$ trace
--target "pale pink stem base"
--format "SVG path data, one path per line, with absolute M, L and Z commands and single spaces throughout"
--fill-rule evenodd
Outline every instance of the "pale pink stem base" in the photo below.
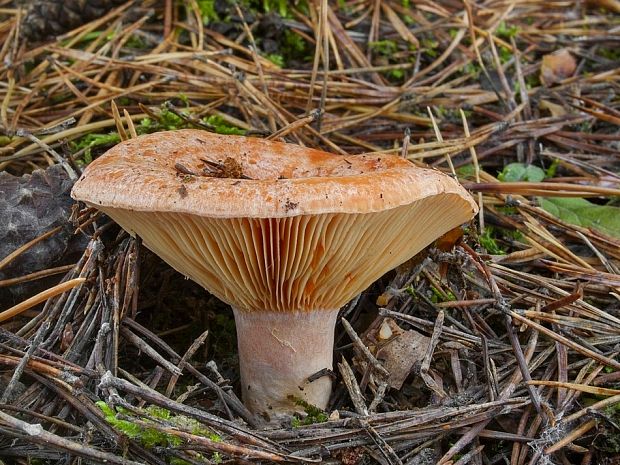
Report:
M 236 323 L 242 388 L 244 403 L 253 413 L 273 419 L 280 415 L 303 411 L 303 407 L 296 406 L 290 396 L 304 400 L 308 403 L 323 409 L 327 406 L 331 391 L 332 380 L 328 375 L 311 382 L 306 381 L 308 377 L 325 368 L 332 369 L 334 330 L 338 310 L 318 310 L 306 312 L 249 312 L 233 309 Z

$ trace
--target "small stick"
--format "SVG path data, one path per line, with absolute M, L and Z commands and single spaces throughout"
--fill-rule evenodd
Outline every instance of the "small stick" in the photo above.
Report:
M 252 426 L 257 426 L 257 421 L 237 397 L 233 392 L 227 392 L 209 378 L 203 374 L 190 364 L 185 362 L 183 368 L 193 375 L 206 386 L 214 390 L 220 398 L 226 400 L 226 405 L 230 407 L 249 424 Z M 159 337 L 130 318 L 124 318 L 123 323 L 132 328 L 151 340 L 155 344 L 167 353 L 175 361 L 182 359 L 174 350 Z
M 390 310 L 386 308 L 380 308 L 379 311 L 380 316 L 390 317 L 399 320 L 417 327 L 421 327 L 426 330 L 430 330 L 433 325 L 434 324 L 420 318 Z M 479 337 L 448 327 L 442 329 L 442 334 L 456 338 L 472 345 L 481 346 L 481 340 Z
M 142 351 L 148 356 L 163 367 L 173 375 L 180 376 L 182 373 L 179 368 L 164 358 L 142 339 L 125 327 L 120 328 L 121 334 L 131 343 Z
M 597 421 L 593 419 L 583 424 L 569 433 L 569 434 L 551 446 L 550 446 L 543 451 L 547 455 L 554 453 L 571 443 L 572 441 L 581 437 L 591 429 L 596 426 Z
M 128 137 L 123 125 L 123 124 L 117 105 L 113 99 L 111 102 L 111 107 L 112 113 L 121 141 L 124 141 L 128 139 Z
M 137 138 L 138 136 L 133 122 L 129 113 L 127 109 L 123 109 L 123 114 L 125 118 L 127 125 L 131 138 Z
M 68 440 L 62 437 L 44 430 L 40 424 L 31 424 L 18 419 L 0 411 L 0 421 L 23 434 L 30 442 L 44 446 L 50 446 L 55 449 L 69 452 L 78 456 L 89 458 L 96 462 L 103 463 L 108 463 L 118 465 L 142 465 L 141 463 L 123 458 L 115 454 L 104 452 L 86 445 Z
M 264 139 L 268 140 L 272 140 L 281 138 L 296 130 L 306 126 L 317 120 L 320 116 L 322 112 L 319 108 L 311 111 L 308 115 L 292 122 L 273 133 Z
M 486 182 L 476 183 L 466 182 L 462 185 L 467 189 L 476 192 L 504 194 L 518 194 L 528 196 L 532 195 L 559 197 L 583 197 L 620 196 L 620 189 L 616 188 L 595 186 L 596 185 L 584 185 L 567 183 L 553 182 Z
M 482 356 L 484 365 L 484 369 L 488 382 L 489 400 L 494 401 L 497 399 L 499 391 L 496 372 L 493 369 L 495 365 L 491 366 L 492 361 L 489 356 L 487 338 L 483 335 L 481 335 L 482 343 Z
M 83 429 L 80 427 L 62 420 L 58 418 L 41 414 L 28 409 L 22 408 L 7 404 L 0 404 L 0 410 L 4 410 L 13 411 L 35 418 L 40 419 L 48 423 L 52 423 L 63 428 L 65 428 L 79 434 L 83 433 Z
M 345 330 L 353 342 L 356 348 L 360 350 L 364 357 L 379 374 L 386 378 L 390 375 L 389 373 L 364 344 L 350 324 L 346 319 L 342 318 L 341 317 L 341 321 Z
M 197 338 L 193 342 L 183 356 L 177 365 L 180 374 L 173 374 L 170 379 L 167 387 L 165 393 L 168 398 L 171 394 L 185 365 L 189 363 L 189 361 L 194 354 L 204 343 L 209 333 L 207 329 Z
M 356 411 L 361 415 L 368 416 L 369 413 L 367 408 L 363 399 L 363 395 L 357 382 L 354 373 L 344 357 L 342 357 L 342 363 L 338 363 L 338 367 L 348 391 Z
M 369 412 L 374 413 L 381 402 L 382 402 L 388 387 L 388 382 L 384 380 L 379 383 L 375 395 L 369 407 L 368 408 Z
M 194 418 L 208 425 L 209 426 L 236 437 L 240 441 L 272 450 L 279 447 L 277 444 L 266 440 L 256 433 L 245 429 L 232 421 L 228 421 L 202 410 L 183 404 L 178 403 L 166 397 L 157 391 L 136 386 L 129 382 L 115 377 L 108 371 L 102 376 L 99 388 L 103 389 L 112 387 L 126 392 L 143 399 L 151 403 L 162 406 L 168 409 Z
M 215 362 L 215 361 L 211 360 L 205 364 L 205 367 L 211 371 L 216 377 L 217 381 L 218 384 L 222 384 L 226 382 L 227 380 L 221 375 Z M 312 381 L 309 376 L 308 381 Z
M 165 0 L 164 9 L 164 23 L 163 36 L 166 40 L 170 34 L 172 30 L 173 16 L 173 0 Z
M 445 392 L 429 374 L 431 360 L 435 349 L 439 341 L 442 330 L 445 315 L 442 309 L 438 314 L 433 330 L 433 332 L 420 368 L 420 374 L 427 386 L 432 390 L 441 398 L 445 398 L 447 395 Z
M 362 421 L 362 425 L 364 429 L 368 435 L 372 440 L 378 448 L 381 453 L 390 465 L 396 464 L 397 465 L 402 465 L 402 462 L 394 450 L 376 430 L 366 421 Z
M 409 127 L 406 127 L 404 133 L 403 144 L 401 150 L 401 157 L 406 159 L 407 158 L 410 141 L 411 135 L 411 131 Z
M 22 283 L 31 281 L 50 276 L 58 274 L 65 273 L 73 269 L 76 264 L 72 264 L 53 268 L 51 268 L 14 278 L 4 280 L 0 280 L 0 287 L 6 287 Z
M 545 380 L 533 380 L 527 380 L 527 384 L 535 386 L 541 386 L 554 387 L 575 390 L 582 392 L 604 396 L 616 396 L 620 395 L 620 390 L 616 389 L 604 388 L 582 384 Z
M 21 376 L 26 366 L 36 350 L 37 350 L 43 338 L 51 326 L 51 321 L 48 320 L 40 327 L 35 336 L 35 337 L 27 351 L 22 358 L 14 371 L 10 381 L 0 399 L 0 403 L 7 403 Z
M 465 465 L 469 463 L 471 463 L 472 458 L 480 453 L 485 446 L 483 445 L 479 445 L 464 455 L 452 465 Z
M 434 305 L 439 308 L 449 308 L 460 307 L 475 306 L 494 303 L 496 299 L 492 298 L 480 298 L 482 299 L 463 300 L 439 302 Z
M 519 341 L 513 327 L 512 322 L 509 316 L 505 316 L 505 325 L 508 337 L 511 343 L 514 355 L 515 355 L 519 368 L 521 371 L 523 380 L 527 383 L 527 388 L 534 407 L 539 414 L 542 413 L 540 397 L 538 391 L 531 386 L 530 382 L 532 378 Z
M 604 408 L 610 405 L 613 405 L 620 402 L 620 394 L 602 400 L 597 402 L 570 415 L 561 419 L 558 423 L 569 423 L 578 419 L 588 414 L 590 410 L 599 410 Z
M 76 278 L 71 280 L 64 282 L 45 290 L 34 296 L 0 313 L 0 323 L 22 313 L 40 303 L 74 288 L 84 283 L 87 279 L 83 278 Z
M 430 107 L 427 107 L 427 110 L 430 117 L 435 134 L 438 141 L 442 144 L 444 143 L 443 137 L 435 119 Z M 451 171 L 452 175 L 456 178 L 456 173 L 450 154 L 446 152 L 445 156 Z
M 478 214 L 479 222 L 480 234 L 484 234 L 484 204 L 482 195 L 481 191 L 477 193 L 478 199 L 479 212 Z M 474 146 L 470 146 L 469 149 L 472 160 L 474 167 L 475 175 L 475 179 L 476 183 L 480 183 L 480 167 L 478 161 L 477 153 Z M 461 116 L 465 137 L 470 139 L 471 135 L 465 114 L 462 109 L 459 109 Z
M 524 317 L 513 311 L 509 311 L 510 316 L 522 322 L 536 330 L 565 345 L 573 349 L 579 353 L 600 363 L 616 369 L 620 369 L 620 362 L 617 361 L 603 355 L 595 352 L 580 345 L 567 338 L 552 331 L 543 326 L 536 323 Z

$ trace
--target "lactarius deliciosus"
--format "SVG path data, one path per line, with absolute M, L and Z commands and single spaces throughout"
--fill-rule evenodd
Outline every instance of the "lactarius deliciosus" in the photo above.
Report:
M 236 136 L 220 136 L 197 130 L 184 130 L 146 135 L 119 144 L 90 164 L 72 190 L 73 197 L 105 212 L 129 232 L 141 237 L 145 246 L 233 308 L 237 330 L 243 400 L 251 411 L 272 417 L 297 410 L 292 399 L 299 398 L 324 409 L 331 393 L 331 379 L 327 376 L 308 382 L 308 377 L 332 365 L 334 328 L 338 309 L 389 270 L 406 261 L 445 232 L 471 219 L 478 209 L 470 196 L 454 179 L 435 170 L 420 168 L 400 157 L 388 155 L 341 156 L 289 144 Z

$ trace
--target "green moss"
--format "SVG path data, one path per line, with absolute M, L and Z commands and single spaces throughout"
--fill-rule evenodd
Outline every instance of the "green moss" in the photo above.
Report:
M 606 421 L 599 423 L 598 433 L 593 441 L 594 447 L 600 451 L 603 456 L 611 456 L 620 453 L 620 433 L 616 425 L 620 424 L 620 403 L 616 403 L 605 408 L 601 413 L 606 417 Z
M 387 71 L 386 75 L 387 73 L 388 78 L 390 78 L 394 80 L 401 80 L 403 79 L 405 75 L 405 71 L 402 69 L 395 69 L 393 70 Z
M 171 457 L 169 460 L 170 465 L 191 465 L 191 463 L 185 460 L 181 459 L 177 457 Z
M 158 446 L 169 447 L 179 447 L 183 442 L 178 436 L 163 432 L 156 428 L 156 423 L 148 418 L 162 421 L 172 426 L 191 432 L 196 435 L 208 438 L 212 441 L 218 442 L 222 440 L 220 436 L 194 419 L 183 415 L 174 415 L 169 410 L 156 406 L 149 406 L 143 409 L 137 409 L 139 416 L 119 406 L 115 410 L 102 401 L 96 403 L 103 413 L 106 422 L 128 437 L 139 441 L 143 446 L 150 448 Z M 132 418 L 140 418 L 141 422 L 153 423 L 153 428 L 132 422 Z M 126 417 L 122 419 L 118 418 L 119 414 Z
M 503 229 L 503 234 L 504 232 L 505 237 L 521 242 L 525 242 L 525 240 L 524 236 L 522 232 L 516 229 Z M 514 209 L 514 213 L 516 213 L 516 209 Z M 507 208 L 507 209 L 512 207 L 504 207 Z
M 178 447 L 182 442 L 180 438 L 160 431 L 154 428 L 145 427 L 134 423 L 128 420 L 118 418 L 116 414 L 122 414 L 130 417 L 131 413 L 121 407 L 116 407 L 116 412 L 103 401 L 100 401 L 95 404 L 103 411 L 105 417 L 105 421 L 123 434 L 132 439 L 139 440 L 142 445 L 148 448 L 157 446 L 172 447 Z
M 370 42 L 368 45 L 371 50 L 381 57 L 380 64 L 398 64 L 402 63 L 402 58 L 393 56 L 399 51 L 399 46 L 396 41 L 387 39 L 378 41 Z M 393 81 L 402 81 L 405 77 L 405 69 L 393 69 L 391 70 L 381 71 L 387 78 Z M 415 51 L 415 47 L 413 44 L 409 46 L 410 51 Z
M 219 134 L 231 135 L 243 135 L 247 132 L 245 130 L 230 124 L 224 120 L 221 116 L 217 115 L 211 115 L 203 120 L 204 122 L 212 126 L 215 132 Z
M 303 37 L 291 30 L 288 29 L 284 31 L 282 42 L 282 52 L 287 62 L 294 59 L 301 60 L 308 58 L 312 58 L 309 54 L 311 50 L 307 42 Z
M 406 293 L 412 297 L 417 297 L 417 293 L 413 285 L 408 285 L 404 290 Z
M 384 40 L 369 42 L 369 46 L 371 50 L 380 54 L 384 56 L 388 57 L 395 53 L 398 49 L 398 45 L 394 40 Z
M 540 86 L 541 85 L 540 81 L 539 74 L 535 73 L 531 74 L 530 74 L 525 77 L 526 87 L 529 90 L 533 89 Z
M 498 245 L 496 235 L 497 231 L 495 227 L 490 226 L 486 226 L 484 232 L 479 238 L 479 242 L 487 251 L 487 252 L 493 255 L 505 255 L 506 251 Z
M 120 142 L 120 138 L 117 132 L 112 132 L 107 134 L 95 133 L 90 133 L 69 143 L 69 146 L 74 153 L 84 149 L 81 162 L 88 165 L 92 160 L 92 154 L 91 152 L 93 148 L 107 146 L 112 146 Z
M 422 40 L 421 44 L 423 48 L 424 48 L 427 55 L 433 58 L 437 57 L 439 54 L 438 50 L 439 44 L 439 42 L 433 39 L 427 38 Z
M 159 120 L 158 122 L 161 129 L 171 130 L 175 130 L 180 129 L 187 127 L 187 122 L 182 118 L 168 109 L 163 105 L 158 116 Z
M 463 74 L 470 75 L 472 75 L 473 78 L 477 78 L 480 74 L 482 70 L 478 63 L 474 61 L 471 61 L 465 65 L 462 70 Z
M 81 42 L 89 42 L 96 39 L 100 37 L 102 33 L 101 31 L 92 31 L 83 35 L 81 38 Z M 107 36 L 106 39 L 108 39 Z M 69 42 L 68 40 L 67 43 Z
M 133 49 L 142 50 L 148 48 L 148 44 L 142 37 L 138 35 L 132 34 L 126 42 L 124 46 Z
M 498 52 L 500 60 L 500 63 L 504 64 L 511 60 L 513 58 L 513 54 L 511 49 L 506 47 L 500 46 Z
M 600 56 L 606 59 L 616 62 L 620 61 L 620 47 L 614 48 L 608 48 L 602 47 L 604 48 L 599 48 L 597 52 Z
M 265 57 L 274 64 L 279 67 L 282 68 L 284 67 L 284 59 L 283 55 L 279 54 L 267 54 Z
M 146 410 L 150 416 L 167 421 L 171 419 L 171 412 L 167 409 L 155 406 L 150 406 L 146 408 Z
M 496 36 L 505 40 L 510 41 L 511 37 L 515 37 L 519 34 L 520 30 L 517 26 L 511 25 L 507 25 L 505 21 L 502 21 L 499 25 L 495 32 Z
M 212 22 L 215 22 L 220 20 L 219 16 L 215 8 L 216 0 L 197 0 L 197 4 L 200 12 L 203 24 L 207 25 Z
M 449 290 L 443 290 L 439 289 L 432 285 L 430 285 L 433 294 L 431 298 L 432 303 L 437 303 L 451 301 L 457 301 L 456 296 Z
M 177 95 L 177 98 L 182 101 L 185 106 L 185 107 L 189 107 L 190 102 L 188 97 L 185 93 L 181 92 Z
M 264 13 L 268 13 L 273 12 L 278 14 L 283 17 L 290 17 L 291 13 L 289 9 L 289 4 L 288 0 L 243 0 L 239 2 L 250 10 L 254 12 Z M 308 3 L 306 2 L 298 2 L 301 3 Z M 301 5 L 296 5 L 299 7 Z
M 325 423 L 328 419 L 328 415 L 321 409 L 313 405 L 302 399 L 298 398 L 294 396 L 289 396 L 290 400 L 294 400 L 296 406 L 297 405 L 303 407 L 306 414 L 305 418 L 293 417 L 292 421 L 292 425 L 294 428 L 306 425 L 309 425 L 317 423 Z
M 288 0 L 262 0 L 262 7 L 265 13 L 273 12 L 277 12 L 280 16 L 284 17 L 288 17 L 290 14 L 288 7 Z

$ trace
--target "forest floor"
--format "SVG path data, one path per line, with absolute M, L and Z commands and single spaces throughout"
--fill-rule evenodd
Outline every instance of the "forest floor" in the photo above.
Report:
M 174 464 L 271 462 L 369 464 L 620 464 L 620 2 L 615 0 L 520 2 L 485 0 L 478 2 L 385 0 L 216 2 L 207 0 L 117 2 L 88 23 L 63 31 L 53 15 L 42 17 L 0 0 L 0 389 L 0 463 L 34 464 L 49 463 Z M 339 154 L 393 153 L 456 176 L 477 200 L 481 212 L 471 223 L 443 237 L 412 260 L 382 278 L 341 311 L 351 327 L 337 326 L 333 396 L 325 413 L 313 407 L 281 424 L 266 426 L 241 404 L 234 323 L 230 309 L 169 267 L 98 211 L 73 204 L 68 192 L 85 165 L 121 140 L 152 132 L 181 128 L 279 139 Z M 354 337 L 372 348 L 374 333 L 387 325 L 407 356 L 397 367 L 407 375 L 400 387 L 391 386 Z M 423 347 L 405 343 L 411 335 L 425 336 Z

